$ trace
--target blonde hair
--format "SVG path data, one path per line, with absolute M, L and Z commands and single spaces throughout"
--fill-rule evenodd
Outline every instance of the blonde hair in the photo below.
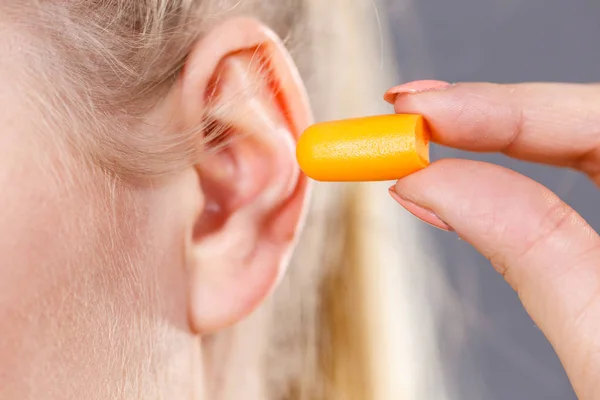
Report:
M 345 117 L 363 110 L 364 104 L 339 101 L 339 110 L 331 105 L 337 101 L 323 94 L 342 93 L 320 74 L 311 73 L 314 58 L 342 68 L 344 51 L 337 50 L 342 43 L 326 23 L 351 22 L 356 32 L 372 34 L 375 30 L 359 18 L 360 10 L 373 12 L 371 0 L 357 0 L 354 6 L 343 0 L 270 0 L 107 0 L 93 1 L 74 0 L 66 2 L 39 2 L 35 7 L 11 4 L 4 15 L 13 17 L 11 24 L 27 21 L 28 31 L 36 21 L 34 39 L 46 61 L 37 76 L 54 89 L 49 99 L 36 99 L 48 117 L 68 132 L 71 147 L 80 154 L 91 155 L 95 163 L 116 176 L 151 179 L 192 165 L 198 156 L 197 134 L 204 126 L 170 135 L 160 135 L 161 126 L 150 130 L 144 116 L 173 85 L 194 42 L 221 20 L 236 15 L 249 15 L 263 20 L 289 44 L 313 93 L 313 100 L 323 99 L 320 118 Z M 384 332 L 400 319 L 406 332 L 411 332 L 410 317 L 383 312 L 381 299 L 393 288 L 380 286 L 391 275 L 384 272 L 398 259 L 382 260 L 381 249 L 395 244 L 366 241 L 380 227 L 377 221 L 382 217 L 365 208 L 368 186 L 317 185 L 306 228 L 288 275 L 270 301 L 240 325 L 207 340 L 207 357 L 223 360 L 221 367 L 214 373 L 220 383 L 219 394 L 224 399 L 243 398 L 245 377 L 257 374 L 266 388 L 263 398 L 274 399 L 382 400 L 421 397 L 416 385 L 390 375 L 396 373 L 409 377 L 416 377 L 418 352 L 414 349 L 396 348 Z M 374 37 L 354 42 L 356 52 L 367 51 Z M 374 100 L 367 88 L 369 79 L 363 75 L 362 98 Z M 416 343 L 413 336 L 406 334 L 401 343 Z M 77 133 L 91 130 L 95 135 L 84 137 Z M 319 19 L 319 28 L 314 30 L 313 20 Z M 392 359 L 397 356 L 406 358 L 403 363 Z M 383 357 L 386 350 L 395 356 Z M 341 30 L 351 27 L 340 23 Z M 379 71 L 389 76 L 390 71 Z
M 127 177 L 155 177 L 177 171 L 194 164 L 199 154 L 198 132 L 204 132 L 210 123 L 181 130 L 176 134 L 164 135 L 160 128 L 143 118 L 170 89 L 177 78 L 195 41 L 224 19 L 239 15 L 250 15 L 262 20 L 290 44 L 303 20 L 303 0 L 256 1 L 224 0 L 111 0 L 92 1 L 77 0 L 40 2 L 35 7 L 21 2 L 6 5 L 4 15 L 7 22 L 18 25 L 22 22 L 24 32 L 38 45 L 34 48 L 45 64 L 32 66 L 38 80 L 50 89 L 51 97 L 44 99 L 42 111 L 59 126 L 66 130 L 75 150 L 90 157 L 104 168 Z M 94 130 L 95 136 L 82 137 L 72 133 L 81 131 L 82 120 L 86 123 L 86 131 Z

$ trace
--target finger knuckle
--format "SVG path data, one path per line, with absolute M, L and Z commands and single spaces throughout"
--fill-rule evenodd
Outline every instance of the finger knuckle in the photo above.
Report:
M 570 206 L 558 199 L 552 201 L 547 210 L 539 222 L 539 229 L 534 229 L 535 234 L 528 240 L 524 241 L 522 250 L 519 254 L 520 259 L 538 250 L 545 248 L 549 241 L 553 240 L 555 237 L 563 232 L 565 226 L 570 223 L 576 218 L 577 214 Z
M 540 218 L 538 226 L 531 230 L 536 233 L 528 239 L 519 244 L 514 256 L 508 257 L 504 251 L 498 251 L 491 254 L 488 258 L 493 266 L 515 290 L 518 290 L 515 283 L 516 281 L 512 276 L 519 272 L 513 271 L 514 266 L 521 266 L 529 264 L 523 261 L 528 257 L 541 251 L 548 251 L 549 246 L 555 246 L 551 242 L 555 240 L 558 235 L 562 234 L 565 226 L 573 221 L 577 214 L 573 209 L 563 202 L 557 199 L 552 201 L 547 210 Z

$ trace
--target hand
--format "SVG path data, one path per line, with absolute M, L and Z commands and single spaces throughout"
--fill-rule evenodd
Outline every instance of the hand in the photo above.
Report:
M 398 202 L 414 214 L 443 229 L 451 229 L 488 258 L 496 269 L 517 292 L 525 308 L 556 350 L 580 399 L 589 400 L 600 398 L 600 237 L 578 214 L 548 189 L 531 179 L 499 166 L 473 161 L 446 159 L 399 181 L 390 191 Z M 437 82 L 417 82 L 393 89 L 385 98 L 394 104 L 396 113 L 415 113 L 425 115 L 432 130 L 432 141 L 443 145 L 472 151 L 499 152 L 519 159 L 578 169 L 600 185 L 600 85 L 530 84 L 506 85 L 470 83 L 444 86 Z

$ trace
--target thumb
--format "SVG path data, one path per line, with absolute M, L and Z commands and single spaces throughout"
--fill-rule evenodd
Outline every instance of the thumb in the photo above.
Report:
M 517 173 L 498 166 L 473 161 L 443 160 L 398 182 L 391 191 L 400 204 L 416 215 L 429 215 L 429 222 L 437 216 L 441 220 L 437 225 L 443 227 L 449 226 L 462 238 L 470 243 L 487 258 L 517 292 L 528 313 L 543 331 L 558 353 L 576 391 L 581 399 L 600 399 L 600 384 L 596 378 L 600 373 L 600 258 L 600 239 L 594 230 L 573 210 L 545 187 Z

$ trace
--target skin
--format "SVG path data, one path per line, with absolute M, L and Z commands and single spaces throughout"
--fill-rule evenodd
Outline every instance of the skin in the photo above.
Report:
M 0 65 L 0 221 L 0 399 L 196 399 L 265 398 L 260 372 L 244 374 L 244 385 L 216 384 L 214 377 L 231 368 L 231 357 L 209 352 L 205 338 L 245 321 L 271 292 L 285 269 L 300 227 L 307 193 L 306 182 L 295 163 L 294 144 L 299 133 L 311 122 L 304 89 L 282 45 L 268 29 L 253 20 L 235 19 L 216 27 L 194 46 L 178 82 L 146 119 L 167 127 L 165 135 L 195 124 L 209 114 L 230 127 L 234 139 L 222 152 L 205 156 L 198 163 L 150 185 L 122 183 L 103 173 L 84 156 L 69 151 L 64 131 L 49 129 L 40 110 L 31 106 L 26 63 L 18 49 L 28 44 L 7 26 L 0 41 L 0 60 L 11 60 L 10 65 Z M 255 371 L 261 358 L 241 355 L 237 368 Z M 246 329 L 244 339 L 258 349 L 265 345 L 259 331 Z M 268 69 L 255 61 L 257 56 L 270 60 Z M 253 89 L 251 101 L 242 97 L 250 85 Z M 226 107 L 237 100 L 236 107 Z
M 1 64 L 0 88 L 0 276 L 0 399 L 265 398 L 258 376 L 248 374 L 242 393 L 226 392 L 242 385 L 228 385 L 226 391 L 211 383 L 220 357 L 206 357 L 206 334 L 218 332 L 244 320 L 271 291 L 284 270 L 302 220 L 307 185 L 294 164 L 293 142 L 310 120 L 304 94 L 292 66 L 272 34 L 253 21 L 234 20 L 216 28 L 196 45 L 176 86 L 147 119 L 178 127 L 194 125 L 199 117 L 213 112 L 208 105 L 237 98 L 249 81 L 279 81 L 276 98 L 270 85 L 261 86 L 242 112 L 218 116 L 233 124 L 240 139 L 219 154 L 213 155 L 151 187 L 124 185 L 103 175 L 87 161 L 65 151 L 63 133 L 39 124 L 44 115 L 27 101 L 22 72 L 31 66 L 21 61 L 19 37 L 3 26 L 0 60 L 10 60 L 10 65 Z M 409 210 L 435 216 L 486 255 L 518 293 L 526 309 L 554 345 L 581 400 L 600 397 L 596 376 L 600 373 L 600 337 L 596 334 L 600 319 L 600 238 L 577 214 L 541 185 L 497 166 L 458 160 L 444 160 L 395 184 L 394 193 Z M 461 84 L 441 90 L 399 95 L 394 101 L 397 112 L 423 113 L 431 123 L 436 143 L 476 151 L 502 151 L 513 157 L 580 169 L 598 183 L 600 167 L 598 130 L 600 90 L 595 86 Z M 264 69 L 251 67 L 258 48 L 273 63 L 267 77 Z M 217 75 L 223 96 L 204 103 L 211 79 Z M 255 347 L 262 346 L 259 335 L 248 338 Z
M 589 400 L 600 398 L 600 385 L 597 378 L 600 369 L 600 237 L 579 215 L 549 190 L 531 179 L 501 167 L 481 162 L 448 159 L 436 162 L 426 169 L 399 181 L 390 191 L 400 204 L 419 217 L 443 229 L 452 229 L 489 259 L 495 268 L 517 292 L 525 308 L 555 348 L 580 399 Z M 439 144 L 470 151 L 499 152 L 519 159 L 578 169 L 600 185 L 600 87 L 595 85 L 549 84 L 536 83 L 512 85 L 473 83 L 440 86 L 438 81 L 424 86 L 420 83 L 394 89 L 386 97 L 399 113 L 418 113 L 426 116 L 432 129 L 432 139 Z

